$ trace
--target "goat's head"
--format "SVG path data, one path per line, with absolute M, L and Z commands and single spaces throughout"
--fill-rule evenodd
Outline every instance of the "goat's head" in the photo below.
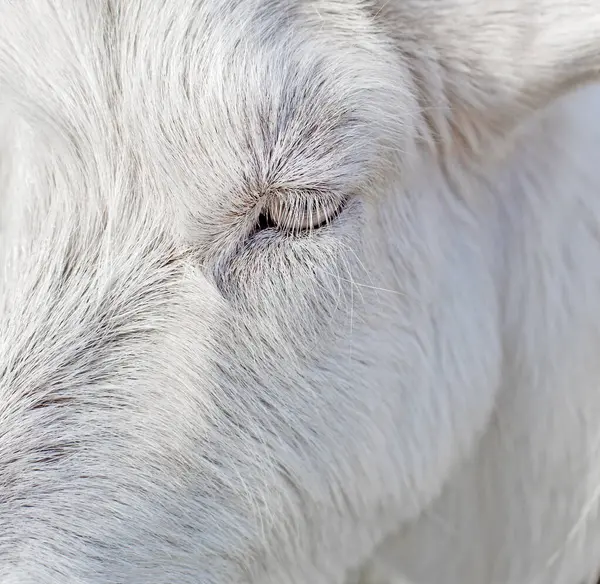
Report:
M 471 206 L 480 204 L 451 190 L 458 183 L 468 194 L 476 177 L 469 170 L 502 149 L 517 123 L 550 99 L 598 70 L 598 11 L 585 2 L 537 2 L 530 15 L 520 2 L 401 1 L 208 1 L 200 2 L 0 0 L 1 185 L 3 201 L 0 294 L 0 582 L 105 582 L 109 583 L 332 582 L 387 531 L 418 512 L 437 493 L 451 466 L 466 452 L 490 411 L 500 363 L 494 233 Z M 567 17 L 578 32 L 553 37 Z

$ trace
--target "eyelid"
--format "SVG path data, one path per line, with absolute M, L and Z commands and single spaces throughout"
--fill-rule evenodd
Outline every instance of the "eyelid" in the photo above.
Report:
M 346 202 L 347 198 L 333 193 L 315 192 L 303 192 L 291 194 L 273 196 L 266 200 L 261 213 L 266 221 L 262 221 L 265 226 L 272 227 L 291 232 L 310 231 L 327 225 L 340 213 Z

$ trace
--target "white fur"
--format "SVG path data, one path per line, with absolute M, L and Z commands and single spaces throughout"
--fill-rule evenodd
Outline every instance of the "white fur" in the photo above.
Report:
M 600 5 L 589 0 L 0 0 L 0 584 L 397 584 L 580 584 L 594 579 L 600 556 L 600 88 L 591 84 L 600 74 Z M 299 235 L 256 228 L 261 211 L 272 199 L 294 201 L 309 194 L 317 207 L 348 197 L 341 214 L 326 226 Z

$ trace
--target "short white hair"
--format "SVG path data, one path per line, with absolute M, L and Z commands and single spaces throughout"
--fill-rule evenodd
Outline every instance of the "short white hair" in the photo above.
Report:
M 600 6 L 590 0 L 206 0 L 0 1 L 0 584 L 326 584 L 443 581 L 447 584 L 574 584 L 593 575 L 600 552 L 600 520 L 597 513 L 600 345 L 600 94 L 597 85 L 574 91 L 600 74 Z

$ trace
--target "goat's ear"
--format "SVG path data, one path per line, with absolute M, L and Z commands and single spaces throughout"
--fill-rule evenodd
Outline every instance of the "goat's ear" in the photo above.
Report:
M 424 111 L 438 138 L 456 138 L 456 133 L 472 147 L 483 138 L 507 133 L 532 112 L 539 110 L 558 97 L 579 85 L 600 78 L 600 0 L 373 0 L 375 17 L 405 56 L 412 71 Z

